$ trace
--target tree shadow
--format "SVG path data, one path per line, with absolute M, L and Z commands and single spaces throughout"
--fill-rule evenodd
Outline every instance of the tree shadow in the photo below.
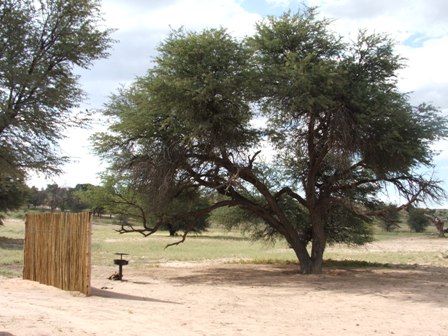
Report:
M 172 301 L 160 300 L 146 297 L 142 296 L 138 296 L 120 293 L 102 289 L 91 287 L 90 295 L 104 298 L 113 299 L 123 300 L 136 301 L 155 302 L 158 303 L 181 304 L 182 303 Z
M 303 275 L 298 272 L 297 265 L 277 264 L 273 265 L 223 265 L 196 270 L 192 275 L 172 276 L 169 281 L 186 284 L 201 284 L 231 286 L 262 286 L 269 287 L 298 288 L 313 291 L 322 291 L 355 294 L 360 295 L 372 295 L 392 298 L 399 300 L 415 302 L 426 302 L 445 307 L 448 294 L 448 269 L 443 267 L 404 265 L 388 265 L 388 267 L 370 267 L 346 268 L 327 267 L 322 275 Z
M 0 236 L 0 248 L 4 249 L 15 250 L 22 250 L 24 245 L 24 239 L 18 239 Z

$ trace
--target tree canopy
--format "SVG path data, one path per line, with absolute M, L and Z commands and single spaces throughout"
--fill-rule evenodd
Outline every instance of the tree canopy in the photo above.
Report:
M 424 232 L 429 225 L 430 224 L 430 220 L 425 216 L 425 209 L 416 208 L 414 207 L 410 207 L 408 213 L 408 219 L 407 221 L 410 228 L 412 230 L 416 232 Z
M 89 68 L 94 60 L 107 56 L 107 49 L 111 43 L 110 35 L 111 31 L 100 29 L 102 19 L 99 0 L 50 0 L 36 1 L 14 0 L 1 0 L 0 6 L 0 166 L 3 171 L 13 172 L 18 170 L 25 174 L 31 170 L 46 173 L 58 173 L 61 164 L 67 160 L 58 150 L 58 141 L 64 137 L 65 131 L 69 126 L 83 126 L 88 116 L 84 113 L 73 113 L 85 96 L 78 83 L 77 68 Z
M 2 220 L 3 217 L 1 213 L 16 209 L 25 203 L 27 197 L 27 193 L 28 189 L 25 183 L 23 174 L 18 173 L 14 174 L 10 174 L 6 172 L 0 170 L 0 225 L 4 224 Z
M 323 254 L 328 241 L 349 241 L 364 226 L 375 216 L 383 216 L 386 210 L 380 206 L 378 195 L 386 187 L 395 187 L 407 201 L 396 208 L 397 212 L 413 203 L 430 199 L 437 200 L 445 195 L 438 182 L 421 174 L 422 168 L 430 168 L 433 154 L 429 144 L 447 135 L 447 123 L 432 105 L 411 106 L 408 95 L 398 91 L 396 74 L 404 65 L 388 36 L 361 31 L 355 41 L 347 41 L 330 30 L 330 20 L 317 18 L 316 9 L 306 8 L 296 13 L 289 12 L 279 17 L 269 17 L 258 23 L 254 35 L 239 41 L 223 29 L 207 29 L 201 32 L 175 31 L 160 45 L 154 64 L 147 74 L 113 96 L 103 112 L 113 120 L 109 132 L 97 134 L 94 141 L 97 151 L 111 161 L 111 169 L 130 178 L 135 186 L 153 194 L 149 204 L 155 209 L 173 206 L 179 194 L 196 190 L 211 194 L 212 204 L 183 214 L 194 217 L 224 207 L 238 207 L 264 225 L 263 233 L 282 236 L 297 255 L 302 273 L 321 273 Z M 271 161 L 263 162 L 260 155 L 268 142 L 272 148 L 264 156 L 274 155 Z M 142 230 L 151 233 L 158 225 Z M 311 253 L 306 247 L 311 243 Z

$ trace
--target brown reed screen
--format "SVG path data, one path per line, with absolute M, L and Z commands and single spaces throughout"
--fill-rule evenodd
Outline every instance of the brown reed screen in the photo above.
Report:
M 60 288 L 69 291 L 77 291 L 89 295 L 90 287 L 91 265 L 91 212 L 81 213 L 45 213 L 27 214 L 26 219 L 23 278 Z

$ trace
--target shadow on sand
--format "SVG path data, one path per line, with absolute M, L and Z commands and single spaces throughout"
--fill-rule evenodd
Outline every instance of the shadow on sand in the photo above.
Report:
M 199 269 L 188 275 L 177 276 L 173 274 L 168 281 L 180 284 L 203 284 L 227 286 L 261 286 L 293 289 L 298 287 L 316 291 L 338 292 L 362 294 L 368 294 L 387 297 L 394 294 L 399 300 L 417 302 L 426 302 L 438 305 L 445 306 L 448 295 L 448 269 L 444 267 L 408 265 L 391 265 L 384 267 L 341 268 L 327 267 L 322 275 L 300 275 L 296 265 L 274 265 L 224 265 Z
M 154 299 L 142 296 L 138 296 L 120 293 L 108 290 L 101 289 L 93 287 L 91 289 L 91 296 L 113 299 L 125 300 L 136 301 L 157 302 L 160 303 L 177 304 L 181 304 L 181 303 L 170 301 Z

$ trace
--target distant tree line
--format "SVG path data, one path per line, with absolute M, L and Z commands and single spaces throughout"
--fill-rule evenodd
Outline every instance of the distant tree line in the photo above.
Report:
M 29 210 L 37 209 L 51 211 L 68 211 L 72 212 L 91 211 L 95 217 L 113 216 L 122 227 L 128 227 L 135 230 L 132 223 L 144 224 L 155 220 L 157 216 L 145 205 L 144 195 L 138 194 L 135 188 L 118 181 L 111 176 L 103 178 L 103 183 L 99 186 L 91 184 L 78 184 L 74 187 L 62 187 L 57 184 L 48 184 L 45 189 L 25 186 L 17 190 L 17 184 L 12 184 L 8 190 L 16 208 L 23 207 Z M 406 224 L 411 231 L 419 233 L 425 232 L 428 226 L 434 224 L 441 238 L 447 231 L 444 226 L 448 218 L 448 209 L 430 209 L 410 207 L 405 211 L 396 212 L 394 204 L 383 204 L 384 215 L 377 222 L 378 226 L 389 233 L 403 228 L 401 224 Z M 165 224 L 160 228 L 168 231 L 171 237 L 191 226 L 195 232 L 200 233 L 207 229 L 212 221 L 229 229 L 239 228 L 259 239 L 265 238 L 258 228 L 261 224 L 257 218 L 237 208 L 221 208 L 210 215 L 193 219 L 175 221 Z M 198 208 L 212 201 L 205 195 L 193 195 L 189 194 L 188 197 L 180 198 L 176 208 L 189 209 Z M 354 243 L 363 243 L 371 240 L 372 234 L 368 227 L 359 229 L 357 234 L 351 233 L 350 239 Z M 347 237 L 342 237 L 343 233 L 334 231 L 335 240 L 340 239 L 349 241 Z M 348 220 L 347 225 L 351 225 Z
M 149 198 L 154 197 L 150 193 L 142 192 L 127 180 L 113 175 L 104 175 L 101 186 L 91 186 L 75 192 L 81 203 L 89 205 L 94 214 L 100 215 L 104 212 L 112 214 L 117 218 L 122 230 L 135 230 L 134 224 L 145 225 L 153 225 L 161 215 L 156 209 L 150 206 Z M 196 218 L 173 218 L 169 221 L 167 221 L 158 227 L 163 230 L 167 230 L 172 237 L 180 231 L 190 230 L 197 233 L 204 231 L 209 225 L 209 218 L 208 213 Z M 206 196 L 196 191 L 192 191 L 179 196 L 173 210 L 192 211 L 208 204 L 208 200 Z
M 86 210 L 91 210 L 89 204 L 81 201 L 77 194 L 80 191 L 85 190 L 92 185 L 86 184 L 77 184 L 74 188 L 66 187 L 61 187 L 56 184 L 50 184 L 44 189 L 39 189 L 33 186 L 29 189 L 26 197 L 23 201 L 28 209 L 45 208 L 52 212 L 57 211 L 67 211 L 76 212 Z
M 68 211 L 72 212 L 91 211 L 95 217 L 112 216 L 121 227 L 132 227 L 136 224 L 150 223 L 156 217 L 145 204 L 144 196 L 135 191 L 132 187 L 116 180 L 109 176 L 103 180 L 103 184 L 99 186 L 88 184 L 78 184 L 74 187 L 62 187 L 57 184 L 50 184 L 41 189 L 25 186 L 15 193 L 15 208 L 21 207 L 29 210 L 58 211 Z M 168 231 L 172 237 L 180 231 L 184 231 L 187 227 L 191 227 L 194 232 L 199 233 L 205 230 L 209 225 L 208 216 L 193 219 L 172 221 L 163 225 L 161 229 Z M 189 194 L 177 203 L 177 208 L 190 209 L 202 206 L 207 202 L 206 198 L 198 194 L 194 195 Z

